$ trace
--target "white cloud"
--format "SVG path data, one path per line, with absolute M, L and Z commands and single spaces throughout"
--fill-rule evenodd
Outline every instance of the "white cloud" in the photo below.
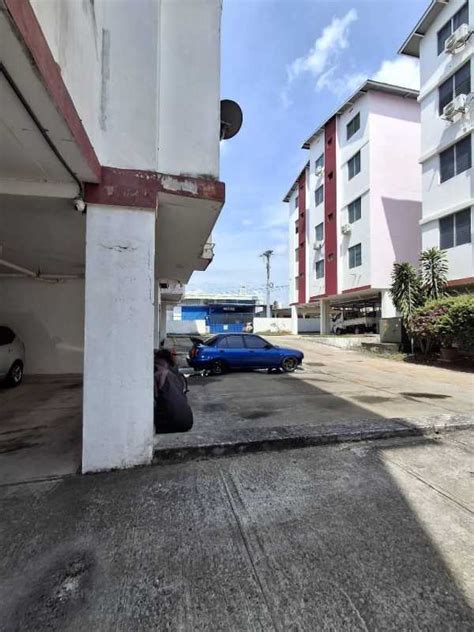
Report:
M 372 76 L 375 81 L 387 83 L 414 89 L 419 89 L 420 82 L 419 79 L 419 65 L 418 60 L 410 57 L 400 56 L 392 60 L 387 60 L 383 61 L 378 71 Z
M 339 96 L 354 92 L 358 88 L 362 85 L 367 78 L 367 75 L 363 73 L 358 73 L 342 75 L 336 75 L 338 69 L 336 66 L 320 76 L 317 82 L 316 86 L 318 90 L 326 89 Z
M 251 226 L 252 226 L 254 222 L 250 219 L 243 219 L 241 222 L 242 226 L 246 227 Z
M 348 47 L 349 43 L 348 39 L 349 27 L 358 17 L 355 9 L 351 9 L 345 16 L 341 18 L 335 17 L 330 24 L 325 27 L 320 37 L 315 41 L 314 46 L 310 49 L 306 55 L 295 60 L 288 68 L 288 77 L 291 82 L 304 72 L 309 72 L 315 76 L 317 76 L 324 72 L 327 67 L 338 53 Z
M 317 79 L 316 88 L 321 89 L 326 86 L 325 80 L 336 70 L 338 58 L 341 52 L 349 46 L 349 32 L 351 24 L 359 18 L 355 9 L 351 9 L 342 18 L 334 17 L 331 23 L 324 28 L 321 35 L 317 38 L 307 54 L 294 60 L 287 68 L 287 82 L 280 95 L 283 107 L 287 108 L 291 103 L 289 95 L 289 90 L 291 83 L 302 75 L 308 73 Z

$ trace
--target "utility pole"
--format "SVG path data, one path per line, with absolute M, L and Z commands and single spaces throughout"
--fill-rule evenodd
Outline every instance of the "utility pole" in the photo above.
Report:
M 273 250 L 268 250 L 264 252 L 259 256 L 266 259 L 266 274 L 267 278 L 266 285 L 266 317 L 271 318 L 270 292 L 273 285 L 270 280 L 271 276 L 271 258 L 273 254 Z

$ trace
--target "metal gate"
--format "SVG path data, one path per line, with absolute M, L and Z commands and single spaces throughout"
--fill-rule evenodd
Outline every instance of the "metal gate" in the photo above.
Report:
M 244 331 L 247 323 L 251 323 L 253 326 L 253 313 L 217 313 L 209 314 L 206 318 L 206 325 L 208 325 L 210 333 L 216 334 L 217 333 L 240 333 Z

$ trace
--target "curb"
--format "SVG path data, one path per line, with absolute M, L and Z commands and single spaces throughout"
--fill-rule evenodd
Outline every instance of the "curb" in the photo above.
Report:
M 409 419 L 387 419 L 382 422 L 370 420 L 363 427 L 356 429 L 346 423 L 331 429 L 316 429 L 310 426 L 268 428 L 244 432 L 236 432 L 234 438 L 211 441 L 198 440 L 193 445 L 180 445 L 179 435 L 173 437 L 173 445 L 163 446 L 155 445 L 153 463 L 158 464 L 205 459 L 259 452 L 276 451 L 371 440 L 413 437 L 427 437 L 462 430 L 468 430 L 474 428 L 474 421 L 469 417 L 455 415 L 446 420 L 439 417 L 425 419 L 426 423 L 418 421 L 418 425 L 413 425 Z

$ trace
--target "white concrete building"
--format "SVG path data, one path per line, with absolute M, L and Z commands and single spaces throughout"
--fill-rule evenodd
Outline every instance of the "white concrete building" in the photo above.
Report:
M 463 0 L 433 0 L 399 52 L 420 58 L 420 96 L 422 138 L 420 156 L 423 174 L 423 215 L 420 223 L 421 227 L 423 248 L 435 246 L 446 250 L 448 255 L 450 284 L 458 288 L 473 288 L 474 284 L 474 182 L 472 166 L 472 137 L 474 117 L 473 81 L 474 63 L 474 2 Z
M 0 0 L 0 324 L 10 326 L 26 343 L 26 373 L 52 374 L 84 372 L 83 428 L 83 472 L 124 467 L 151 462 L 153 447 L 153 349 L 164 335 L 165 303 L 176 303 L 194 270 L 204 270 L 213 257 L 208 238 L 224 203 L 224 185 L 219 180 L 220 95 L 220 31 L 221 1 L 127 0 Z
M 418 224 L 421 217 L 421 171 L 418 161 L 420 146 L 419 108 L 416 91 L 368 81 L 305 141 L 303 148 L 309 150 L 309 161 L 284 199 L 289 203 L 290 266 L 290 302 L 296 312 L 315 302 L 320 301 L 322 334 L 330 331 L 329 308 L 345 302 L 369 304 L 384 317 L 395 315 L 388 291 L 393 263 L 404 261 L 417 262 L 421 246 Z

